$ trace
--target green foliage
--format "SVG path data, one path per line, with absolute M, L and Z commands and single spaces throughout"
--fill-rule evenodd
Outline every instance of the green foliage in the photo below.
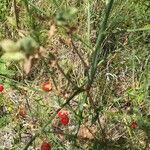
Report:
M 21 39 L 16 42 L 16 43 L 10 40 L 3 40 L 0 44 L 1 47 L 4 52 L 1 57 L 1 59 L 5 61 L 5 62 L 14 61 L 21 61 L 23 60 L 28 56 L 35 54 L 35 53 L 38 49 L 38 45 L 33 38 L 29 37 L 25 37 Z
M 38 44 L 33 38 L 29 37 L 25 37 L 21 39 L 17 42 L 17 44 L 20 50 L 24 52 L 26 55 L 30 55 L 34 54 L 37 49 L 38 51 Z
M 2 24 L 0 29 L 1 37 L 6 37 L 0 40 L 0 83 L 5 85 L 5 91 L 0 93 L 1 99 L 1 106 L 5 105 L 7 109 L 9 108 L 14 111 L 9 111 L 14 124 L 16 124 L 17 142 L 13 143 L 17 148 L 26 150 L 31 144 L 38 148 L 41 141 L 46 138 L 51 141 L 52 149 L 88 149 L 92 150 L 107 149 L 117 150 L 118 149 L 138 149 L 149 149 L 148 142 L 150 128 L 149 119 L 150 114 L 149 109 L 150 104 L 149 99 L 150 76 L 149 37 L 150 30 L 149 26 L 149 2 L 146 0 L 136 0 L 128 1 L 116 0 L 113 4 L 113 0 L 100 1 L 92 0 L 87 1 L 79 0 L 61 0 L 22 0 L 18 0 L 16 5 L 18 12 L 12 12 L 14 6 L 6 7 L 6 1 L 0 0 L 0 17 Z M 66 110 L 69 114 L 69 124 L 66 126 L 62 126 L 56 113 L 61 109 Z M 52 82 L 52 90 L 48 93 L 42 91 L 41 84 L 46 81 Z M 22 145 L 22 139 L 21 134 L 28 132 L 32 135 L 31 140 L 26 140 Z M 0 128 L 6 126 L 9 121 L 5 115 L 0 118 Z M 24 118 L 19 114 L 20 106 L 25 105 L 24 109 L 28 112 Z M 9 96 L 11 92 L 15 93 L 15 98 Z M 134 121 L 138 125 L 134 127 L 131 126 Z M 21 70 L 26 69 L 26 74 Z M 23 68 L 20 62 L 23 62 Z M 15 24 L 18 23 L 18 28 Z
M 4 40 L 0 43 L 0 47 L 1 46 L 3 51 L 8 52 L 15 52 L 19 50 L 19 47 L 17 47 L 16 43 L 10 40 Z
M 4 62 L 1 58 L 0 60 L 0 73 L 1 75 L 5 75 L 10 76 L 10 77 L 14 75 L 14 72 L 10 69 L 9 68 L 6 63 L 7 62 Z
M 75 16 L 77 12 L 77 9 L 73 7 L 69 7 L 65 8 L 58 12 L 56 16 L 56 20 L 58 25 L 67 25 L 71 23 L 71 21 L 73 21 Z
M 129 89 L 128 92 L 127 92 L 130 99 L 135 102 L 138 102 L 139 104 L 143 102 L 144 100 L 144 94 L 145 94 L 143 90 L 141 89 Z
M 25 55 L 21 52 L 17 52 L 13 53 L 12 52 L 8 52 L 4 54 L 3 55 L 1 58 L 6 61 L 20 61 L 25 59 Z
M 4 127 L 11 122 L 11 117 L 10 119 L 9 115 L 4 115 L 6 116 L 0 117 L 0 130 L 3 126 Z
M 5 18 L 7 14 L 8 9 L 7 8 L 7 4 L 8 4 L 7 0 L 0 0 L 0 22 L 5 20 L 7 18 Z

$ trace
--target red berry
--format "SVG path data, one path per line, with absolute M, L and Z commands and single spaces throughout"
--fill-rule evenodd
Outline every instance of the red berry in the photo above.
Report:
M 67 125 L 69 122 L 69 117 L 67 116 L 62 118 L 60 119 L 62 120 L 60 120 L 63 125 Z
M 1 93 L 4 89 L 4 87 L 1 83 L 0 85 L 0 91 Z
M 52 90 L 52 86 L 50 82 L 44 82 L 42 85 L 42 89 L 46 92 L 48 92 Z
M 138 125 L 137 123 L 138 122 L 132 121 L 130 126 L 132 129 L 136 129 Z
M 68 113 L 65 111 L 59 111 L 58 114 L 57 114 L 60 119 L 64 118 L 68 116 Z
M 51 145 L 47 142 L 43 142 L 41 145 L 41 150 L 51 150 Z

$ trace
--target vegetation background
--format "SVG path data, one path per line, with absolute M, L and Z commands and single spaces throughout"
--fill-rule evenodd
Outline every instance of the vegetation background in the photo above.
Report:
M 78 149 L 99 150 L 103 149 L 112 150 L 146 150 L 150 149 L 150 46 L 150 0 L 45 0 L 0 0 L 0 83 L 4 85 L 4 91 L 0 93 L 0 149 L 24 150 L 29 149 L 40 149 L 40 144 L 45 140 L 49 142 L 53 150 L 74 150 Z M 67 111 L 69 118 L 69 123 L 66 125 L 62 125 L 57 115 L 60 110 Z M 48 83 L 50 87 L 49 92 L 45 92 L 42 87 L 43 83 Z

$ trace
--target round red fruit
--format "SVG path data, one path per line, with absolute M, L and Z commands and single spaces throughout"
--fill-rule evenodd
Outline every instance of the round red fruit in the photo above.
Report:
M 68 113 L 65 111 L 60 111 L 58 112 L 58 116 L 60 119 L 64 118 L 68 116 Z
M 130 126 L 131 126 L 132 129 L 136 129 L 138 125 L 137 122 L 133 121 L 132 121 Z
M 60 122 L 61 120 L 61 124 L 66 125 L 68 125 L 69 121 L 69 117 L 67 116 L 63 118 L 61 118 Z
M 51 145 L 47 142 L 43 142 L 41 145 L 41 149 L 39 150 L 51 150 Z
M 0 85 L 0 92 L 3 92 L 4 88 L 4 87 L 1 83 Z
M 42 89 L 46 92 L 48 92 L 52 90 L 52 86 L 50 82 L 44 82 L 42 85 Z

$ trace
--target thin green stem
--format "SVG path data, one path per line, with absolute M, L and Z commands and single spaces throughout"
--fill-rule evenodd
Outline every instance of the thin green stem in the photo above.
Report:
M 108 4 L 107 4 L 104 16 L 102 23 L 102 25 L 100 22 L 100 28 L 98 36 L 96 41 L 95 50 L 93 54 L 92 62 L 91 67 L 89 79 L 88 85 L 88 89 L 90 87 L 94 79 L 96 73 L 97 67 L 99 60 L 100 55 L 102 47 L 103 46 L 101 46 L 105 36 L 105 32 L 107 27 L 107 24 L 110 13 L 114 0 L 109 0 Z
M 6 75 L 0 74 L 0 77 L 6 79 L 10 80 L 12 82 L 8 84 L 12 84 L 10 85 L 14 86 L 18 88 L 19 85 L 19 87 L 25 89 L 23 88 L 27 88 L 33 91 L 38 92 L 42 94 L 43 93 L 44 95 L 44 92 L 40 90 L 38 90 L 38 89 L 27 85 L 23 83 L 19 83 L 21 82 L 15 80 L 11 78 Z M 7 82 L 7 81 L 6 80 L 6 82 Z
M 87 9 L 87 15 L 88 13 L 87 18 L 87 28 L 88 26 L 87 31 L 88 41 L 88 45 L 90 45 L 91 41 L 90 43 L 90 39 L 91 25 L 91 16 L 90 7 L 91 9 L 90 1 L 88 0 L 87 4 L 88 2 L 87 6 L 88 4 Z
M 75 88 L 76 86 L 70 78 L 66 75 L 64 71 L 61 67 L 57 61 L 56 64 L 58 69 L 67 80 L 67 81 L 73 85 Z
M 72 39 L 71 40 L 72 46 L 75 53 L 77 54 L 81 61 L 85 69 L 89 68 L 88 67 L 88 66 L 84 60 L 84 57 L 83 59 L 82 54 L 80 54 Z
M 40 43 L 39 34 L 38 36 L 37 30 L 36 32 L 37 27 L 35 23 L 35 20 L 32 16 L 32 12 L 29 8 L 29 1 L 27 0 L 23 0 L 27 13 L 29 18 L 30 26 L 33 31 L 33 33 L 38 43 Z

